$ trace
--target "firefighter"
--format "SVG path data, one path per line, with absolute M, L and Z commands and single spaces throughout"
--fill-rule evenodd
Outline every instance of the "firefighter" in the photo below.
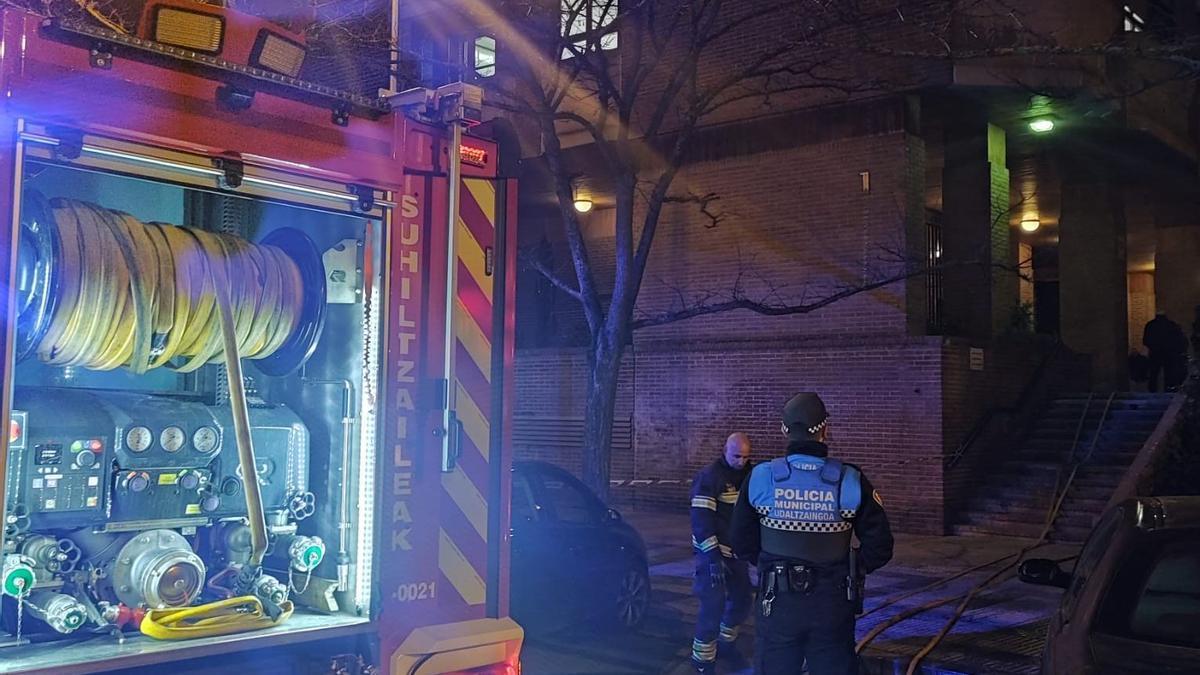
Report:
M 704 469 L 694 478 L 691 491 L 691 527 L 696 566 L 694 589 L 701 603 L 692 647 L 692 663 L 698 673 L 713 673 L 720 640 L 722 654 L 738 659 L 734 645 L 739 626 L 748 616 L 751 604 L 751 588 L 747 561 L 732 558 L 728 535 L 730 516 L 739 495 L 739 490 L 749 471 L 750 441 L 744 433 L 734 433 L 728 437 L 722 455 Z
M 880 496 L 859 468 L 828 457 L 829 417 L 822 401 L 815 393 L 799 393 L 784 406 L 782 429 L 788 440 L 786 455 L 754 467 L 742 489 L 732 517 L 730 532 L 733 550 L 737 558 L 757 561 L 760 581 L 756 613 L 755 672 L 760 675 L 800 675 L 806 660 L 811 675 L 842 675 L 859 672 L 854 646 L 855 617 L 861 610 L 863 578 L 892 559 L 893 539 Z M 851 534 L 857 535 L 861 548 L 851 549 Z

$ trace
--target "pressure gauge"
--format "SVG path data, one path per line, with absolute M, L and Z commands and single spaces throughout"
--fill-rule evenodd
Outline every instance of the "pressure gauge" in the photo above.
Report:
M 129 430 L 126 437 L 126 444 L 131 452 L 141 453 L 149 448 L 153 440 L 152 432 L 146 427 L 140 425 Z
M 186 440 L 185 432 L 180 428 L 176 426 L 171 426 L 164 429 L 160 435 L 160 443 L 164 450 L 169 453 L 174 453 L 179 451 L 183 446 Z
M 211 427 L 204 426 L 198 429 L 193 436 L 193 444 L 196 451 L 204 454 L 208 454 L 213 452 L 217 449 L 219 438 L 217 430 Z

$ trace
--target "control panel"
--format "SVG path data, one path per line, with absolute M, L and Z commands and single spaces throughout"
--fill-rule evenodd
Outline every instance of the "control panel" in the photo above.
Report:
M 21 411 L 21 447 L 17 450 L 10 440 L 10 454 L 15 459 L 9 491 L 11 506 L 26 514 L 33 529 L 104 524 L 137 523 L 245 514 L 244 477 L 234 442 L 232 418 L 228 410 L 196 401 L 154 395 L 59 388 L 17 388 L 13 406 Z M 290 498 L 307 490 L 309 439 L 307 429 L 293 412 L 283 406 L 257 406 L 249 410 L 252 437 L 258 466 L 256 472 L 266 510 L 286 509 Z
M 103 520 L 107 485 L 106 459 L 111 457 L 114 428 L 107 410 L 89 393 L 64 391 L 61 395 L 52 390 L 25 390 L 18 388 L 14 393 L 14 409 L 23 412 L 21 450 L 9 451 L 14 464 L 9 470 L 9 491 L 10 513 L 19 513 L 23 526 L 66 527 L 73 523 L 94 523 Z M 53 426 L 45 424 L 52 419 Z

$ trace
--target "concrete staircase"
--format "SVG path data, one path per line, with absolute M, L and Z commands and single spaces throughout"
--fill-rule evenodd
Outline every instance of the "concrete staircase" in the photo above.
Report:
M 1069 476 L 1072 445 L 1081 418 L 1087 408 L 1075 454 L 1078 459 L 1084 457 L 1095 440 L 1095 448 L 1089 460 L 1081 466 L 1063 503 L 1050 535 L 1052 541 L 1080 542 L 1085 539 L 1126 471 L 1168 407 L 1173 394 L 1118 393 L 1114 398 L 1105 419 L 1100 421 L 1108 395 L 1095 394 L 1088 406 L 1088 394 L 1066 394 L 1052 402 L 1035 423 L 1029 435 L 1011 455 L 999 461 L 982 481 L 952 529 L 955 534 L 977 534 L 1039 537 L 1059 484 Z

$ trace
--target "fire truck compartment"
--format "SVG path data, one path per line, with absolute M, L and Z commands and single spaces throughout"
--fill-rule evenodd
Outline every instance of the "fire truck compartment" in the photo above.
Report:
M 252 195 L 221 189 L 209 162 L 187 163 L 148 146 L 114 145 L 96 138 L 81 152 L 65 157 L 51 131 L 30 131 L 20 169 L 15 324 L 7 327 L 14 346 L 12 410 L 5 480 L 0 607 L 0 668 L 5 672 L 92 672 L 237 650 L 367 632 L 372 618 L 376 385 L 380 326 L 377 288 L 387 204 L 346 197 L 346 185 L 281 174 L 258 180 Z M 257 624 L 223 633 L 192 628 L 192 639 L 154 639 L 138 632 L 143 613 L 191 607 L 234 597 L 254 598 L 229 621 L 262 612 Z M 243 379 L 239 388 L 224 349 L 236 343 Z M 240 434 L 239 400 L 245 403 L 245 434 Z

